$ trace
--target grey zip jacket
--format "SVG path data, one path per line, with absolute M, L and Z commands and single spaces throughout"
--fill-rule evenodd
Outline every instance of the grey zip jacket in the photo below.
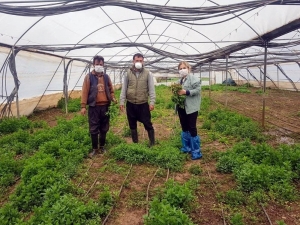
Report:
M 191 74 L 189 74 L 183 79 L 182 86 L 183 89 L 189 92 L 189 95 L 186 95 L 185 104 L 185 110 L 187 114 L 190 114 L 200 110 L 201 98 L 201 83 L 200 78 L 195 76 Z M 178 82 L 179 84 L 180 82 L 181 78 Z

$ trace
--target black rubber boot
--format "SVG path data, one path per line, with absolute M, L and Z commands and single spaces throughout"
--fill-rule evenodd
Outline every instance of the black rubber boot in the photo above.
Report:
M 101 150 L 105 148 L 104 147 L 106 142 L 106 133 L 101 132 L 100 135 L 99 142 L 100 148 L 100 152 L 104 152 Z
M 101 154 L 107 153 L 106 152 L 106 148 L 105 150 L 104 146 L 100 146 L 100 150 L 99 148 Z
M 151 148 L 154 144 L 155 146 L 155 135 L 154 130 L 149 130 L 148 133 L 149 141 L 149 145 Z
M 132 129 L 131 132 L 132 139 L 133 143 L 138 143 L 138 134 L 136 129 Z

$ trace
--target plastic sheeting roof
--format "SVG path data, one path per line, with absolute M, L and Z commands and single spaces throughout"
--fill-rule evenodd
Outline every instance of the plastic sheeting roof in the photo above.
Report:
M 24 105 L 27 111 L 32 112 L 39 104 L 42 97 L 50 93 L 63 93 L 66 98 L 70 90 L 79 90 L 84 76 L 89 69 L 92 58 L 96 55 L 102 55 L 105 59 L 105 64 L 108 73 L 115 84 L 120 82 L 124 71 L 132 62 L 132 56 L 138 52 L 144 54 L 146 65 L 153 72 L 159 74 L 176 72 L 179 61 L 184 60 L 189 61 L 193 68 L 193 72 L 222 71 L 234 71 L 247 82 L 251 79 L 261 84 L 262 67 L 266 58 L 271 72 L 265 75 L 275 85 L 274 80 L 287 80 L 295 90 L 299 89 L 294 82 L 299 82 L 299 75 L 294 71 L 299 71 L 300 15 L 300 0 L 259 0 L 255 1 L 239 0 L 134 0 L 123 1 L 111 0 L 59 0 L 20 0 L 10 1 L 0 0 L 0 57 L 1 91 L 0 95 L 2 99 L 0 115 L 9 115 L 12 102 L 35 97 L 41 97 L 32 106 Z
M 121 67 L 130 63 L 134 53 L 140 52 L 145 55 L 147 63 L 154 69 L 175 69 L 179 60 L 188 60 L 197 69 L 198 65 L 206 65 L 210 61 L 215 60 L 214 67 L 224 68 L 224 56 L 230 54 L 230 58 L 241 57 L 246 59 L 233 59 L 228 66 L 239 67 L 259 64 L 263 64 L 264 41 L 269 41 L 269 53 L 275 53 L 271 56 L 276 62 L 285 61 L 294 61 L 298 59 L 298 50 L 300 19 L 300 1 L 268 0 L 260 1 L 232 0 L 217 0 L 213 1 L 205 0 L 190 0 L 186 1 L 176 0 L 98 1 L 28 1 L 1 1 L 0 8 L 0 44 L 11 46 L 23 46 L 47 52 L 64 57 L 84 59 L 90 61 L 93 56 L 98 54 L 104 57 L 107 65 Z M 219 65 L 217 59 L 221 59 Z

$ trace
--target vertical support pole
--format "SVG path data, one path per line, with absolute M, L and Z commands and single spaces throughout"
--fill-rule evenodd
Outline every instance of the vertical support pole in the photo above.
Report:
M 280 89 L 279 86 L 280 82 L 279 81 L 279 71 L 278 67 L 276 67 L 277 71 L 277 85 L 278 89 Z
M 15 92 L 16 99 L 17 115 L 18 120 L 20 118 L 20 114 L 19 101 L 18 92 L 19 88 L 19 84 L 20 84 L 18 79 L 17 78 L 16 66 L 15 59 L 16 55 L 15 54 L 15 50 L 13 46 L 12 49 L 12 54 L 13 58 L 14 70 L 12 73 L 15 73 L 13 74 L 14 76 L 15 87 L 16 93 Z
M 115 86 L 115 68 L 114 70 L 114 88 Z
M 263 80 L 262 75 L 262 71 L 260 66 L 259 65 L 260 75 L 260 84 L 262 87 L 262 82 Z
M 203 67 L 200 66 L 199 76 L 200 84 L 202 84 L 202 79 L 201 68 Z
M 240 78 L 239 74 L 240 73 L 237 73 L 238 85 L 240 85 L 239 76 Z M 239 72 L 239 69 L 238 70 Z
M 225 96 L 225 105 L 227 108 L 228 100 L 228 92 L 227 94 L 228 90 L 228 55 L 226 55 L 226 81 Z
M 246 71 L 247 71 L 247 79 L 249 83 L 248 88 L 250 85 L 250 81 L 248 67 Z
M 209 98 L 211 98 L 211 60 L 209 63 Z
M 67 115 L 68 113 L 68 93 L 67 78 L 67 69 L 65 63 L 65 57 L 63 60 L 64 70 L 63 85 L 63 90 L 65 101 L 65 111 Z
M 17 113 L 17 117 L 19 120 L 20 116 L 19 103 L 18 91 L 17 91 L 16 95 L 16 99 Z
M 264 71 L 263 88 L 263 103 L 262 120 L 262 127 L 265 128 L 265 96 L 266 86 L 266 82 L 267 66 L 267 47 L 268 43 L 269 42 L 265 41 L 265 45 L 264 60 Z

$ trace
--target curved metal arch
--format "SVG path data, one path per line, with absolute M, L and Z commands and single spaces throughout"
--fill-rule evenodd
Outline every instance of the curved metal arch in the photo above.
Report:
M 105 10 L 102 9 L 102 7 L 99 7 L 104 13 L 113 23 L 123 34 L 129 41 L 129 42 L 133 43 L 132 42 L 128 36 L 123 30 L 124 29 L 121 29 L 119 25 L 107 14 Z M 138 47 L 135 47 L 139 50 L 137 51 L 140 51 Z
M 239 19 L 251 29 L 259 38 L 259 40 L 260 38 L 263 43 L 264 41 L 264 39 L 257 33 L 259 32 L 255 32 L 257 31 L 245 21 L 241 18 L 238 16 L 236 17 Z M 211 0 L 207 0 L 210 2 L 216 5 L 220 5 Z M 233 15 L 235 15 L 236 16 L 234 12 Z
M 232 14 L 242 21 L 244 23 L 262 40 L 263 43 L 264 41 L 264 39 L 257 33 L 253 27 L 248 24 L 248 23 L 238 16 L 235 15 L 235 13 L 232 13 Z M 218 6 L 220 6 L 220 5 L 211 0 L 207 0 L 210 2 Z
M 126 47 L 128 48 L 125 48 L 118 52 L 113 56 L 111 58 L 126 50 L 130 48 L 131 47 Z M 182 51 L 183 53 L 188 54 L 186 52 L 174 46 L 168 45 L 169 46 L 173 47 L 178 50 Z M 110 60 L 105 61 L 107 62 Z M 124 58 L 125 58 L 125 57 L 124 56 Z
M 141 11 L 140 13 L 141 17 L 143 21 L 145 29 L 144 27 L 144 30 L 140 33 L 142 34 L 138 37 L 137 38 L 134 42 L 136 42 L 139 38 L 144 32 L 145 31 L 147 32 L 150 42 L 151 43 L 152 43 L 149 33 L 147 28 L 148 28 L 157 17 L 158 16 L 154 16 L 148 25 L 146 26 L 144 18 L 142 15 Z M 168 1 L 163 5 L 166 6 L 170 1 L 171 0 L 166 0 Z M 162 5 L 160 12 L 161 12 L 161 11 L 163 7 Z M 138 0 L 135 1 L 138 2 Z
M 181 41 L 180 40 L 172 37 L 170 37 L 166 35 L 161 35 L 162 36 L 170 38 L 173 38 L 175 40 Z M 188 44 L 186 44 L 195 50 L 200 54 L 200 52 L 196 49 L 190 45 Z M 121 52 L 119 52 L 117 53 L 110 58 L 110 59 L 114 57 L 118 54 Z M 123 37 L 122 39 L 120 39 L 114 42 L 114 43 L 122 40 L 123 39 L 124 39 Z M 138 35 L 130 35 L 132 36 L 128 36 L 131 37 L 136 36 Z M 152 35 L 158 35 L 160 34 L 149 34 Z M 127 49 L 129 48 L 125 48 L 124 50 Z M 183 43 L 182 40 L 181 43 Z M 145 35 L 144 33 L 143 35 Z M 170 44 L 169 46 L 171 46 Z M 185 51 L 184 53 L 186 53 Z
M 209 41 L 214 44 L 220 49 L 222 48 L 215 42 L 202 33 L 194 29 L 187 26 L 188 25 L 181 24 L 177 22 L 173 22 L 172 20 L 172 23 L 188 28 L 193 31 L 197 33 L 205 38 Z M 84 37 L 75 44 L 74 47 L 94 33 L 109 26 L 114 25 L 114 23 L 112 23 L 103 26 L 95 30 Z M 140 20 L 140 18 L 135 18 L 131 19 L 128 19 L 115 22 L 116 23 L 121 23 L 131 21 Z M 160 19 L 155 19 L 159 21 L 169 22 L 168 20 L 162 19 L 158 18 Z M 151 18 L 144 18 L 144 20 L 149 20 L 153 18 Z

